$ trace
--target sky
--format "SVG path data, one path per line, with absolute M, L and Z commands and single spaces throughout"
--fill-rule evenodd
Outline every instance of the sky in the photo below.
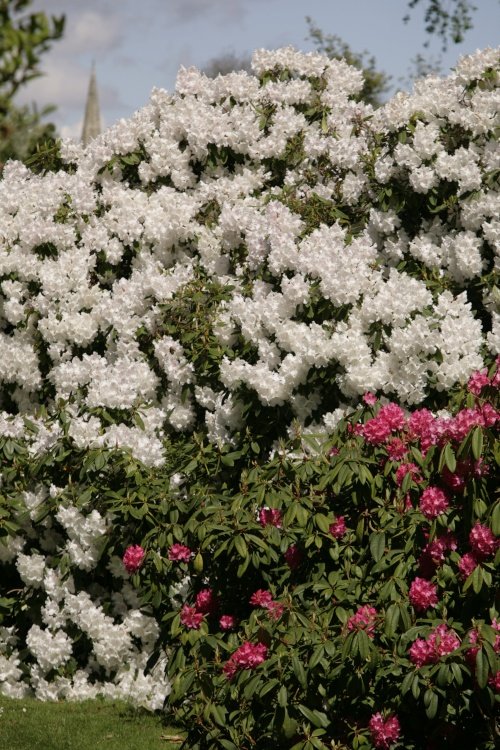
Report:
M 488 47 L 497 47 L 500 42 L 500 0 L 475 0 L 474 26 L 460 45 L 450 43 L 448 51 L 443 55 L 439 38 L 432 40 L 428 49 L 423 49 L 427 37 L 424 31 L 423 11 L 429 0 L 420 0 L 406 25 L 402 20 L 407 11 L 407 0 L 34 0 L 31 9 L 43 11 L 48 15 L 66 15 L 65 34 L 42 58 L 43 76 L 30 83 L 17 98 L 18 104 L 35 102 L 40 107 L 53 103 L 58 108 L 49 116 L 63 136 L 80 138 L 91 66 L 95 63 L 103 126 L 108 126 L 120 118 L 127 118 L 147 103 L 153 86 L 174 91 L 177 71 L 181 65 L 201 68 L 213 59 L 227 54 L 248 55 L 258 48 L 274 49 L 290 45 L 307 52 L 314 50 L 314 44 L 308 38 L 307 15 L 326 34 L 337 34 L 356 52 L 366 51 L 375 57 L 377 69 L 392 75 L 393 90 L 407 88 L 412 59 L 421 52 L 434 61 L 441 56 L 441 69 L 446 74 L 461 56 Z

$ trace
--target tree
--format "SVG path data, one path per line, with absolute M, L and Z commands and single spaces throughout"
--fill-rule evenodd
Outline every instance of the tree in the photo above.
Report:
M 42 74 L 39 67 L 41 55 L 49 50 L 53 41 L 61 38 L 64 28 L 65 16 L 48 18 L 44 12 L 26 12 L 33 0 L 0 0 L 0 170 L 7 159 L 14 158 L 24 160 L 36 152 L 38 143 L 55 137 L 55 128 L 51 123 L 42 123 L 42 117 L 49 112 L 50 108 L 40 112 L 34 107 L 19 107 L 14 104 L 14 99 L 20 88 Z
M 308 27 L 308 37 L 314 44 L 318 52 L 322 53 L 330 58 L 343 59 L 349 64 L 363 71 L 365 82 L 359 96 L 360 99 L 375 106 L 379 106 L 384 95 L 389 89 L 390 76 L 383 72 L 376 69 L 375 58 L 366 52 L 360 53 L 353 52 L 347 43 L 337 35 L 324 33 L 308 15 L 306 19 Z
M 213 78 L 217 77 L 217 75 L 225 75 L 234 71 L 242 71 L 251 72 L 251 58 L 247 53 L 239 56 L 233 52 L 229 52 L 213 58 L 203 67 L 203 71 L 208 77 Z
M 425 12 L 425 32 L 430 35 L 434 34 L 441 38 L 443 51 L 446 50 L 450 40 L 457 44 L 463 41 L 465 33 L 473 27 L 472 20 L 472 13 L 478 8 L 469 0 L 426 0 L 427 4 Z M 422 0 L 408 0 L 408 8 L 412 11 Z M 403 19 L 406 24 L 409 20 L 410 16 L 409 12 Z M 429 46 L 429 40 L 424 45 Z

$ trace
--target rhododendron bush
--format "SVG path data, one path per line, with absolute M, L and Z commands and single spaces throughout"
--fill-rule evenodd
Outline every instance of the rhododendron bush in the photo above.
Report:
M 187 728 L 189 749 L 392 747 L 457 746 L 492 748 L 495 741 L 494 706 L 498 696 L 499 621 L 493 598 L 500 526 L 497 437 L 500 336 L 499 248 L 498 49 L 464 58 L 449 78 L 428 78 L 376 111 L 358 100 L 362 74 L 340 61 L 286 49 L 254 55 L 254 76 L 239 72 L 211 80 L 194 70 L 180 70 L 175 95 L 154 91 L 149 105 L 84 148 L 69 142 L 61 144 L 57 171 L 32 172 L 17 162 L 7 163 L 0 186 L 0 447 L 3 452 L 1 498 L 0 691 L 15 696 L 32 690 L 42 699 L 122 694 L 153 709 L 168 704 L 175 720 Z

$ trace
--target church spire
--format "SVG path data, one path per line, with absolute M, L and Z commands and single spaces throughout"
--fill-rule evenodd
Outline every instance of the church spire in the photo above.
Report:
M 86 104 L 84 120 L 82 132 L 82 141 L 85 146 L 101 132 L 101 124 L 99 104 L 95 71 L 95 65 L 93 62 L 90 79 Z

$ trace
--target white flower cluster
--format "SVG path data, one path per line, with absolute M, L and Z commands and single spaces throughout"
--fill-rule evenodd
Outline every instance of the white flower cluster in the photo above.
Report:
M 146 664 L 158 638 L 159 628 L 154 618 L 140 610 L 138 600 L 121 560 L 114 558 L 110 561 L 111 578 L 117 586 L 110 591 L 91 583 L 88 591 L 77 591 L 73 575 L 64 575 L 52 565 L 57 558 L 53 553 L 67 553 L 71 567 L 90 572 L 96 568 L 100 557 L 100 549 L 110 521 L 93 509 L 87 516 L 71 505 L 61 505 L 54 516 L 60 528 L 58 546 L 47 554 L 33 549 L 26 555 L 22 550 L 30 537 L 37 537 L 30 524 L 24 527 L 25 539 L 20 535 L 0 541 L 0 560 L 14 562 L 20 577 L 27 588 L 40 590 L 44 597 L 40 612 L 41 624 L 32 624 L 25 637 L 26 654 L 23 658 L 24 669 L 20 669 L 22 644 L 15 628 L 0 628 L 0 693 L 13 697 L 21 697 L 32 692 L 41 700 L 82 700 L 100 695 L 114 699 L 120 698 L 153 710 L 161 708 L 170 686 L 160 665 L 151 673 L 145 674 Z M 32 516 L 40 505 L 40 498 L 46 498 L 51 492 L 41 490 L 26 496 L 26 508 Z M 77 654 L 78 642 L 84 635 L 89 645 L 87 654 Z M 63 674 L 72 661 L 78 666 Z M 11 539 L 22 540 L 22 545 L 12 545 Z M 58 670 L 59 674 L 52 678 L 53 670 Z M 52 488 L 52 495 L 56 496 L 57 488 Z

